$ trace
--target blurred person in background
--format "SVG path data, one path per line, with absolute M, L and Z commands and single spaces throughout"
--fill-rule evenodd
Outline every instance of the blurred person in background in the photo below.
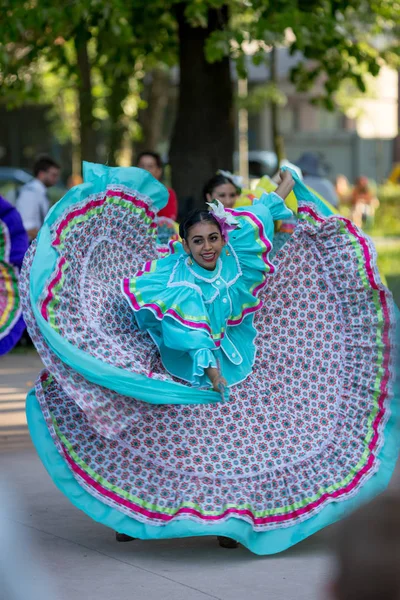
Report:
M 400 492 L 391 492 L 379 497 L 370 504 L 363 507 L 340 524 L 337 532 L 335 548 L 336 571 L 332 585 L 330 597 L 334 600 L 400 600 Z
M 351 188 L 347 177 L 340 173 L 335 179 L 335 187 L 336 193 L 339 199 L 339 204 L 348 204 L 351 199 Z
M 318 155 L 311 152 L 305 152 L 300 158 L 295 165 L 302 170 L 303 180 L 306 186 L 311 188 L 319 194 L 335 208 L 337 208 L 339 204 L 339 199 L 334 186 L 330 180 L 326 178 L 320 157 Z
M 36 161 L 33 168 L 34 179 L 24 185 L 21 189 L 17 200 L 16 207 L 21 216 L 23 224 L 28 235 L 30 241 L 36 238 L 37 234 L 43 223 L 50 206 L 47 194 L 47 189 L 57 184 L 60 176 L 60 166 L 51 158 L 47 156 L 41 156 Z
M 171 188 L 167 188 L 169 196 L 167 206 L 158 211 L 156 219 L 157 223 L 157 243 L 160 255 L 161 256 L 169 252 L 168 245 L 169 241 L 173 241 L 179 238 L 178 231 L 178 225 L 176 221 L 178 214 L 178 201 L 175 191 Z M 151 151 L 144 151 L 139 155 L 136 166 L 151 173 L 157 180 L 161 182 L 163 178 L 163 165 L 162 160 L 159 154 Z
M 158 181 L 162 181 L 163 175 L 163 164 L 160 156 L 158 153 L 151 151 L 145 151 L 138 155 L 137 163 L 137 167 L 145 170 L 151 173 Z M 174 221 L 176 221 L 178 213 L 178 200 L 175 192 L 172 188 L 168 188 L 169 197 L 167 205 L 157 213 L 157 217 L 165 217 Z
M 364 176 L 359 176 L 356 180 L 351 196 L 352 210 L 352 220 L 359 228 L 366 224 L 371 225 L 374 219 L 375 213 L 379 205 L 379 200 L 371 189 L 368 178 Z

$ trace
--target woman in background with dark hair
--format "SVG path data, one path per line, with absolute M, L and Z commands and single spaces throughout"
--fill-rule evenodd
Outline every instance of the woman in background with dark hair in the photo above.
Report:
M 241 193 L 241 189 L 235 181 L 233 176 L 220 171 L 210 179 L 205 185 L 203 189 L 203 197 L 205 202 L 210 202 L 216 199 L 220 201 L 224 206 L 226 208 L 233 208 L 235 205 Z
M 332 545 L 335 553 L 335 572 L 330 588 L 329 600 L 400 600 L 400 495 L 399 490 L 392 490 L 379 497 L 369 504 L 361 508 L 342 522 L 335 532 Z

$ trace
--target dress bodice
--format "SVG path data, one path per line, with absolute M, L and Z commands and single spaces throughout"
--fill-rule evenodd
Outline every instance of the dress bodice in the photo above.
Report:
M 172 374 L 196 385 L 210 385 L 204 371 L 208 367 L 219 367 L 230 385 L 240 382 L 251 372 L 255 354 L 254 340 L 256 336 L 252 316 L 262 305 L 258 295 L 275 269 L 267 257 L 272 247 L 273 221 L 292 214 L 285 206 L 281 198 L 274 193 L 264 196 L 250 208 L 229 209 L 238 222 L 238 227 L 230 232 L 228 244 L 223 250 L 213 271 L 209 271 L 192 261 L 179 242 L 173 244 L 169 255 L 161 260 L 148 262 L 136 277 L 123 280 L 122 290 L 133 307 L 139 327 L 148 331 L 158 346 L 164 365 Z

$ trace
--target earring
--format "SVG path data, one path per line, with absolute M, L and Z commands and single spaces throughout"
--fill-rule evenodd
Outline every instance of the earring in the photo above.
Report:
M 189 266 L 192 266 L 193 264 L 193 262 L 191 256 L 188 257 L 188 261 L 187 261 Z
M 227 247 L 225 251 L 226 255 L 226 256 L 230 256 L 230 253 L 228 248 Z

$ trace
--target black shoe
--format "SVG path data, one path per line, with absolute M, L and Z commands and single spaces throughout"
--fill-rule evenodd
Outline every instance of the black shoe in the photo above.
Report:
M 238 546 L 239 545 L 237 541 L 231 538 L 222 536 L 217 537 L 220 547 L 231 549 L 237 548 Z
M 134 540 L 137 538 L 135 538 L 123 533 L 116 532 L 116 541 L 119 542 L 129 542 Z

